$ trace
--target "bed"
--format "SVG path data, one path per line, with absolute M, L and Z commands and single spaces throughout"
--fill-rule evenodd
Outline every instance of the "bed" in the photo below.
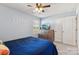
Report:
M 57 55 L 58 53 L 55 45 L 49 41 L 44 39 L 32 37 L 25 37 L 27 38 L 22 38 L 15 40 L 4 42 L 4 43 L 10 50 L 10 55 Z

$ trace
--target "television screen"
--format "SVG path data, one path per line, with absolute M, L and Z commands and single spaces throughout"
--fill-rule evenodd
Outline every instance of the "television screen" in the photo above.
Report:
M 50 28 L 49 24 L 43 24 L 41 27 L 41 29 L 48 30 Z

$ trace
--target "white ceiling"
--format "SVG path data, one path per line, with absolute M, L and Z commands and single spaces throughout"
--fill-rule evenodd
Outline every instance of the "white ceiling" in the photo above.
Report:
M 14 9 L 16 9 L 23 12 L 33 15 L 39 17 L 46 17 L 56 14 L 67 12 L 74 11 L 76 4 L 72 3 L 46 3 L 42 4 L 44 5 L 47 4 L 45 5 L 49 4 L 52 6 L 48 8 L 43 9 L 46 11 L 44 13 L 40 13 L 34 12 L 33 13 L 34 7 L 29 7 L 26 5 L 30 5 L 35 6 L 35 3 L 3 3 L 5 4 L 0 4 Z

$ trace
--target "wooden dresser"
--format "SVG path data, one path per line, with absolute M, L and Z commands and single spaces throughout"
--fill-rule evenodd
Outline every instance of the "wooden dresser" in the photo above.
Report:
M 41 38 L 46 39 L 50 41 L 54 41 L 54 30 L 48 30 L 47 32 L 42 34 L 38 34 L 38 37 Z

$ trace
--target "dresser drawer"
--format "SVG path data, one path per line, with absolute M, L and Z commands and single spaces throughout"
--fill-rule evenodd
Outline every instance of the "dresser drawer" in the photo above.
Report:
M 48 32 L 47 33 L 39 34 L 38 35 L 39 38 L 48 39 L 50 41 L 54 41 L 54 30 L 48 30 Z

